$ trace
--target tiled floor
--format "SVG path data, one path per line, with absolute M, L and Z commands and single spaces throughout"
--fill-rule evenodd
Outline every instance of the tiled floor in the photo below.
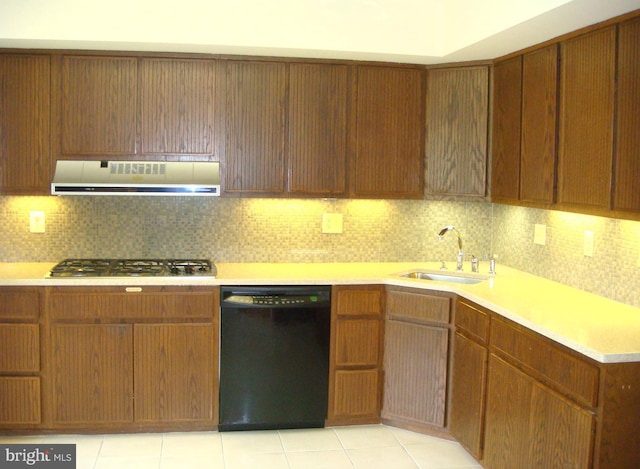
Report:
M 0 444 L 13 443 L 75 443 L 77 453 L 77 469 L 148 469 L 196 469 L 243 468 L 260 469 L 283 468 L 324 468 L 339 469 L 343 468 L 390 469 L 417 468 L 431 469 L 480 468 L 479 464 L 457 443 L 381 425 L 338 427 L 318 429 L 242 432 L 212 432 L 110 435 L 57 435 L 22 437 L 0 437 Z

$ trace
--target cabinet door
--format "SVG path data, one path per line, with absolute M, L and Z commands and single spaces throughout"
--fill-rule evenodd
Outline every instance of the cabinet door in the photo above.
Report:
M 214 340 L 213 326 L 209 324 L 165 324 L 143 325 L 139 324 L 134 326 L 134 341 L 135 422 L 212 421 L 214 414 L 214 377 L 217 376 L 215 357 L 216 344 Z
M 589 469 L 593 444 L 594 418 L 590 413 L 550 390 L 492 354 L 489 361 L 484 466 L 493 469 L 511 469 L 515 467 L 525 469 L 535 469 L 539 468 L 560 469 L 568 468 Z
M 83 425 L 133 422 L 133 334 L 131 325 L 77 325 L 53 324 L 51 328 L 51 342 L 53 346 L 53 355 L 51 359 L 52 399 L 53 408 L 52 412 L 54 423 L 62 425 Z
M 137 59 L 129 57 L 106 57 L 66 56 L 62 58 L 61 83 L 61 155 L 65 158 L 82 157 L 130 156 L 137 153 L 136 139 L 137 125 Z
M 518 200 L 519 194 L 521 127 L 522 97 L 522 57 L 519 56 L 494 65 L 493 84 L 492 171 L 491 196 L 493 201 L 511 201 Z
M 640 47 L 640 20 L 636 19 L 620 25 L 619 30 L 617 113 L 616 122 L 617 126 L 616 165 L 613 208 L 619 210 L 640 211 L 640 190 L 638 190 L 638 181 L 640 181 L 640 158 L 639 154 L 640 144 L 640 99 Z
M 522 109 L 522 129 L 520 155 L 520 200 L 545 203 L 554 203 L 556 148 L 557 99 L 558 77 L 558 48 L 556 44 L 528 54 L 523 56 Z
M 140 152 L 144 155 L 183 155 L 190 160 L 205 160 L 214 156 L 214 107 L 215 85 L 215 61 L 211 60 L 141 59 L 141 133 Z
M 358 71 L 357 100 L 357 147 L 352 179 L 354 195 L 360 197 L 403 198 L 423 199 L 424 135 L 424 71 L 389 67 L 359 66 Z
M 290 64 L 289 125 L 288 192 L 295 194 L 307 194 L 332 196 L 344 195 L 346 191 L 347 159 L 349 155 L 350 104 L 351 88 L 349 67 L 341 65 Z
M 426 132 L 426 194 L 479 197 L 486 196 L 489 71 L 487 66 L 430 70 L 427 77 Z
M 0 194 L 38 195 L 49 194 L 50 172 L 50 56 L 26 55 L 0 55 Z
M 385 380 L 384 389 L 383 418 L 398 419 L 409 422 L 432 425 L 443 427 L 445 423 L 445 409 L 447 385 L 448 345 L 449 330 L 445 328 L 433 327 L 390 320 L 386 323 L 385 340 L 384 371 Z
M 613 147 L 614 98 L 615 93 L 616 27 L 612 26 L 567 41 L 561 44 L 560 116 L 558 162 L 558 203 L 608 209 L 610 205 Z
M 282 194 L 285 189 L 285 136 L 286 114 L 286 63 L 227 62 L 226 67 L 226 134 L 224 166 L 225 193 L 253 193 Z
M 41 410 L 42 406 L 41 402 L 40 377 L 14 376 L 0 376 L 0 428 L 8 428 L 10 432 L 18 426 L 30 426 L 39 424 L 41 421 Z
M 477 459 L 482 459 L 482 439 L 484 427 L 484 406 L 486 387 L 486 376 L 488 353 L 486 348 L 456 332 L 454 340 L 454 346 L 452 372 L 451 406 L 449 416 L 450 433 Z

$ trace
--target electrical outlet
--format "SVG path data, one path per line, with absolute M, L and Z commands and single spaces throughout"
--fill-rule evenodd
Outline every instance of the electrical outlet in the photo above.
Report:
M 534 244 L 542 245 L 546 245 L 546 225 L 539 224 L 535 224 L 534 229 Z
M 30 211 L 30 233 L 45 233 L 45 211 Z
M 338 213 L 324 213 L 322 219 L 322 233 L 331 234 L 338 234 L 343 232 L 343 215 Z
M 594 243 L 594 232 L 592 231 L 585 231 L 584 234 L 583 252 L 584 256 L 591 257 L 593 257 Z

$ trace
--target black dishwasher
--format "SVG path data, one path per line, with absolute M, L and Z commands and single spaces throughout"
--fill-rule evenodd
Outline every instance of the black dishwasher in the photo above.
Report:
M 330 286 L 241 286 L 243 287 L 221 287 L 219 431 L 323 427 L 327 415 L 330 329 Z

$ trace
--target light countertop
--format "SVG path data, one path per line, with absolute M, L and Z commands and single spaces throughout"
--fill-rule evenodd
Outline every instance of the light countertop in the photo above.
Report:
M 287 284 L 291 285 L 314 284 L 338 285 L 359 284 L 382 284 L 452 292 L 468 299 L 585 355 L 601 363 L 640 362 L 640 309 L 519 271 L 498 264 L 496 275 L 480 283 L 469 285 L 403 278 L 399 274 L 416 269 L 437 270 L 441 264 L 432 262 L 412 263 L 306 263 L 302 264 L 240 263 L 216 264 L 218 271 L 217 276 L 112 278 L 48 278 L 44 277 L 56 263 L 0 263 L 0 286 L 43 286 L 194 285 L 252 285 Z M 482 263 L 480 272 L 486 274 L 486 263 Z M 448 263 L 449 272 L 455 271 L 455 266 Z M 470 266 L 465 265 L 465 270 L 470 272 Z

